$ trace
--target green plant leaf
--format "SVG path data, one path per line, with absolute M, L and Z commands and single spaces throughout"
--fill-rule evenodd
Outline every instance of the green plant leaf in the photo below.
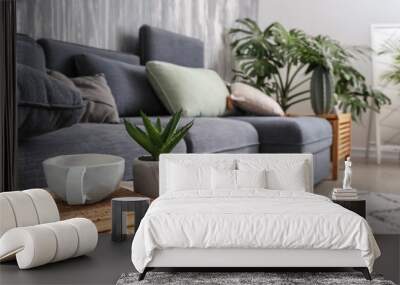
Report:
M 168 153 L 172 151 L 173 149 L 177 144 L 186 134 L 193 125 L 194 122 L 192 121 L 190 122 L 178 130 L 172 135 L 164 145 L 162 149 L 162 153 Z
M 161 146 L 163 142 L 161 138 L 161 135 L 156 126 L 154 126 L 148 117 L 141 111 L 140 110 L 140 114 L 142 118 L 143 122 L 143 123 L 148 134 L 148 137 L 152 143 L 156 146 Z
M 156 124 L 157 131 L 160 133 L 162 132 L 162 127 L 160 117 L 157 117 Z
M 167 124 L 161 136 L 162 141 L 165 142 L 170 138 L 175 131 L 181 117 L 182 111 L 183 110 L 180 110 L 174 114 Z
M 153 155 L 155 147 L 154 146 L 148 137 L 139 127 L 135 126 L 134 126 L 129 122 L 126 120 L 124 120 L 124 124 L 127 131 L 131 138 L 141 146 L 148 152 L 152 155 Z
M 249 84 L 269 95 L 275 97 L 284 111 L 294 104 L 309 100 L 305 98 L 301 98 L 302 92 L 296 92 L 295 89 L 308 82 L 308 78 L 302 79 L 302 70 L 309 74 L 320 66 L 332 72 L 335 95 L 335 100 L 343 111 L 349 111 L 354 119 L 360 118 L 361 114 L 367 110 L 373 108 L 379 109 L 384 105 L 389 103 L 386 95 L 373 92 L 367 85 L 364 77 L 358 70 L 353 67 L 353 60 L 367 55 L 370 50 L 358 47 L 345 48 L 337 41 L 327 36 L 321 35 L 313 36 L 307 35 L 304 31 L 297 29 L 287 30 L 282 24 L 274 22 L 262 31 L 254 20 L 246 18 L 235 21 L 237 26 L 230 29 L 232 51 L 237 63 L 234 72 L 233 79 Z M 387 79 L 396 82 L 400 82 L 400 44 L 397 59 L 397 69 L 393 69 L 394 73 L 386 75 Z

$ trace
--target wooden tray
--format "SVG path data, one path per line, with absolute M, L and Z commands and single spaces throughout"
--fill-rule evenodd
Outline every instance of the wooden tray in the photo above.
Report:
M 143 196 L 133 191 L 132 182 L 124 182 L 120 184 L 120 189 L 117 190 L 103 200 L 99 202 L 93 204 L 83 205 L 69 205 L 65 202 L 55 195 L 51 193 L 55 200 L 60 214 L 60 219 L 62 220 L 79 217 L 83 217 L 92 220 L 95 224 L 97 228 L 99 233 L 111 232 L 111 199 L 117 197 L 125 197 L 129 196 L 138 197 Z M 130 212 L 127 215 L 127 220 L 128 230 L 133 230 L 134 217 L 134 213 Z

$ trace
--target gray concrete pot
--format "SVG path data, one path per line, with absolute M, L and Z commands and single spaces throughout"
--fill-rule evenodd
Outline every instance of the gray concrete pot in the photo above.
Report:
M 157 161 L 148 160 L 150 157 L 141 157 L 133 160 L 133 177 L 134 191 L 151 198 L 157 198 L 159 195 L 159 162 Z

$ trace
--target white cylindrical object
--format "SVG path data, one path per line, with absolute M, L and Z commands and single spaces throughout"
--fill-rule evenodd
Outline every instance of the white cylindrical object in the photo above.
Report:
M 45 224 L 42 226 L 47 227 L 53 231 L 56 237 L 57 247 L 56 253 L 54 257 L 50 262 L 55 262 L 73 257 L 77 250 L 79 241 L 78 234 L 71 224 L 62 221 L 61 222 L 57 222 Z
M 20 269 L 27 269 L 43 265 L 48 263 L 55 262 L 85 254 L 95 249 L 98 239 L 98 235 L 96 227 L 92 221 L 82 218 L 75 218 L 73 219 L 40 225 L 25 227 L 19 227 L 8 230 L 0 239 L 0 261 L 8 260 L 16 256 L 17 262 Z
M 0 258 L 2 259 L 14 254 L 16 254 L 17 263 L 20 269 L 26 269 L 39 266 L 51 262 L 56 254 L 57 246 L 56 236 L 52 230 L 41 225 L 36 225 L 36 226 L 13 228 L 5 233 L 0 240 Z
M 41 189 L 29 189 L 22 192 L 30 196 L 35 206 L 39 221 L 39 224 L 49 223 L 59 221 L 60 218 L 57 206 L 53 198 L 48 191 Z
M 6 232 L 11 229 L 17 227 L 14 213 L 10 203 L 8 199 L 1 195 L 0 196 L 0 237 Z
M 14 213 L 17 227 L 23 227 L 35 225 L 39 223 L 37 212 L 33 202 L 29 195 L 21 191 L 13 191 L 9 192 L 4 192 L 0 194 L 9 201 Z
M 98 240 L 98 232 L 96 227 L 94 223 L 90 220 L 83 218 L 75 218 L 63 221 L 63 222 L 68 223 L 75 227 L 78 233 L 79 241 L 78 248 L 74 256 L 74 257 L 82 255 L 92 251 L 96 248 Z

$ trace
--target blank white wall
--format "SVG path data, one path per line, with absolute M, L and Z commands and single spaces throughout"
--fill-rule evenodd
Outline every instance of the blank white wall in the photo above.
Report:
M 370 46 L 370 28 L 371 24 L 385 23 L 400 23 L 400 0 L 260 0 L 259 5 L 258 21 L 261 27 L 265 27 L 273 21 L 277 21 L 289 28 L 299 28 L 312 35 L 323 34 L 328 35 L 346 45 L 355 45 Z M 366 139 L 367 116 L 364 116 L 361 124 L 358 125 L 353 128 L 353 147 L 365 147 Z M 356 65 L 370 81 L 372 72 L 372 64 L 367 59 L 356 64 Z M 289 111 L 295 112 L 311 112 L 308 102 Z

